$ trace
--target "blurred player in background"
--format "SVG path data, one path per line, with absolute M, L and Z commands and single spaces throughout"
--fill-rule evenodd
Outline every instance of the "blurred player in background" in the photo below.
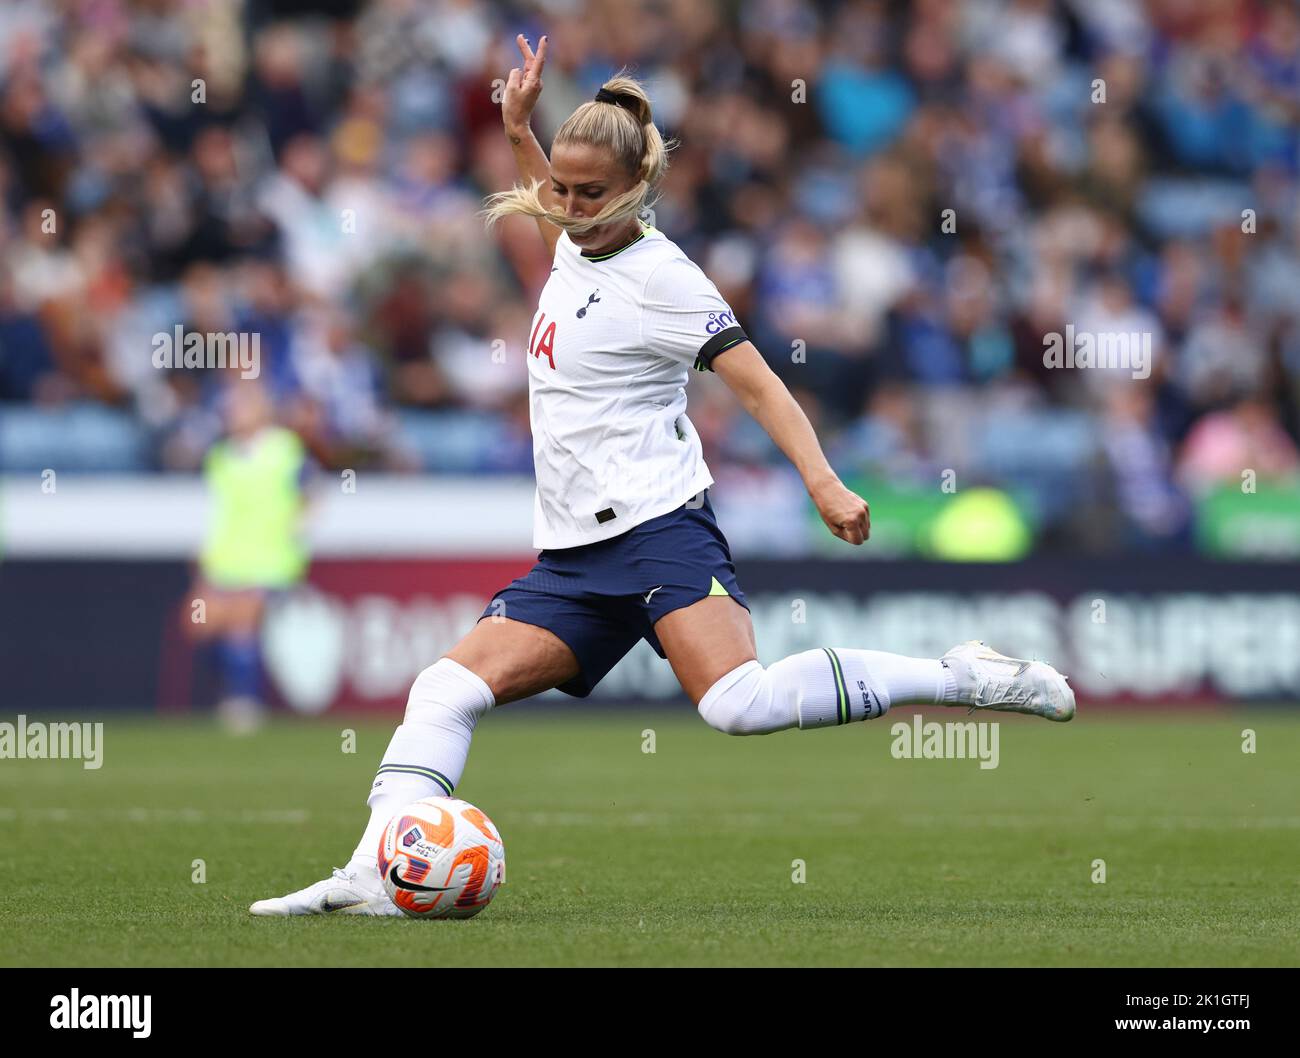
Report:
M 220 684 L 218 717 L 234 733 L 248 733 L 258 728 L 266 715 L 258 635 L 269 598 L 300 583 L 310 562 L 302 537 L 308 460 L 304 446 L 296 433 L 275 424 L 272 402 L 263 385 L 250 379 L 230 382 L 221 395 L 227 435 L 212 446 L 204 460 L 203 471 L 211 503 L 207 535 L 198 563 L 198 574 L 183 621 L 193 641 L 213 645 Z

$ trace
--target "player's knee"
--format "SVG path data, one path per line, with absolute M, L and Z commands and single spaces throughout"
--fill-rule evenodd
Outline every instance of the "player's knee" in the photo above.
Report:
M 803 715 L 811 695 L 814 704 L 827 693 L 818 678 L 826 664 L 826 651 L 810 650 L 778 660 L 765 668 L 755 660 L 745 663 L 722 677 L 701 699 L 698 708 L 702 717 L 714 728 L 725 733 L 741 735 L 767 733 L 795 727 L 826 727 L 825 708 L 813 709 L 810 717 Z
M 720 678 L 701 699 L 698 710 L 703 719 L 714 729 L 730 735 L 743 735 L 758 734 L 781 729 L 773 726 L 773 682 L 768 671 L 755 659 L 743 664 Z
M 411 688 L 403 722 L 433 724 L 450 720 L 466 724 L 472 728 L 480 716 L 493 706 L 494 698 L 488 685 L 472 671 L 449 658 L 444 657 L 419 673 Z

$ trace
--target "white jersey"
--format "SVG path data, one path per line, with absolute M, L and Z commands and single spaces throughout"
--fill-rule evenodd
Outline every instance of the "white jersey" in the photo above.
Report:
M 713 483 L 697 434 L 686 414 L 686 386 L 692 369 L 708 371 L 715 355 L 747 338 L 711 280 L 671 241 L 653 227 L 644 226 L 641 234 L 621 249 L 587 258 L 563 232 L 558 242 L 551 275 L 540 296 L 528 343 L 530 411 L 537 485 L 534 520 L 534 546 L 540 549 L 569 548 L 617 536 L 645 521 L 675 509 Z

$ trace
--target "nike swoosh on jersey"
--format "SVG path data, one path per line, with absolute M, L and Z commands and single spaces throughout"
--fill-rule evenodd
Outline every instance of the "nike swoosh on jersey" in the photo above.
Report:
M 662 585 L 653 589 L 648 593 L 644 597 L 644 601 L 648 604 L 651 600 L 652 595 L 663 587 Z

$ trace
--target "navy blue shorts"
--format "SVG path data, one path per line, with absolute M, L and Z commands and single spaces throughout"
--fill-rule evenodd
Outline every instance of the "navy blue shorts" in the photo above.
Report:
M 705 489 L 702 499 L 647 521 L 616 537 L 583 546 L 541 551 L 534 569 L 495 594 L 480 618 L 499 616 L 546 628 L 567 644 L 579 660 L 580 674 L 558 688 L 573 697 L 585 697 L 642 638 L 662 657 L 666 657 L 652 626 L 666 614 L 712 595 L 727 595 L 749 609 L 738 584 L 728 544 L 718 526 Z

